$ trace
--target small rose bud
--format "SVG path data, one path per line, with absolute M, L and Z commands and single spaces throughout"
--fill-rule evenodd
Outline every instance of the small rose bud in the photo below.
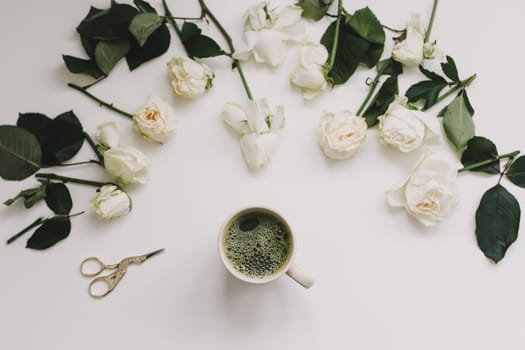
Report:
M 91 207 L 101 219 L 108 220 L 114 219 L 128 214 L 131 210 L 131 200 L 128 194 L 116 185 L 108 184 L 101 187 L 97 190 L 97 194 L 91 201 Z

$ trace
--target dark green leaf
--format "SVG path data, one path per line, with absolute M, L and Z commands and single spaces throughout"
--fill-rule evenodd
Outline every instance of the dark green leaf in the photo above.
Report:
M 64 215 L 68 215 L 72 208 L 72 200 L 68 189 L 65 184 L 61 183 L 51 183 L 46 186 L 45 193 L 45 200 L 47 205 L 55 214 Z
M 71 227 L 71 223 L 69 217 L 61 217 L 57 216 L 50 219 L 43 223 L 27 241 L 26 248 L 38 250 L 43 250 L 48 248 L 54 245 L 60 241 L 68 237 L 70 233 Z
M 426 69 L 421 65 L 420 64 L 419 69 L 426 77 L 435 82 L 444 83 L 442 84 L 447 84 L 446 80 L 442 77 L 434 72 L 431 71 Z
M 337 52 L 333 66 L 328 75 L 332 79 L 334 84 L 343 84 L 350 78 L 364 58 L 370 46 L 368 42 L 355 33 L 350 27 L 345 25 L 342 23 L 340 27 Z M 336 25 L 334 21 L 326 30 L 321 39 L 321 43 L 326 47 L 328 52 L 331 53 Z
M 134 17 L 131 22 L 129 28 L 130 33 L 136 38 L 140 46 L 144 45 L 150 35 L 162 25 L 163 19 L 154 13 L 143 13 Z
M 452 57 L 451 57 L 447 55 L 446 58 L 447 62 L 441 63 L 441 66 L 443 71 L 448 78 L 455 82 L 459 82 L 460 80 L 459 76 L 455 62 Z
M 190 56 L 200 58 L 219 56 L 224 54 L 224 52 L 220 47 L 214 40 L 207 36 L 201 34 L 201 30 L 193 23 L 185 22 L 181 28 L 182 33 L 181 37 L 182 37 L 183 44 L 187 50 Z
M 396 61 L 391 58 L 390 58 L 382 60 L 378 63 L 376 68 L 378 72 L 382 71 L 382 75 L 399 75 L 403 73 L 403 68 L 401 63 Z
M 467 92 L 466 90 L 462 90 L 464 91 L 462 92 L 465 105 L 470 115 L 473 116 L 475 112 L 472 106 L 468 97 Z
M 525 156 L 522 156 L 514 160 L 506 174 L 508 179 L 513 183 L 518 186 L 524 188 L 525 188 Z
M 443 82 L 428 80 L 424 80 L 413 85 L 409 87 L 405 94 L 409 102 L 414 103 L 421 99 L 425 100 L 424 109 L 428 109 L 436 103 L 439 97 L 440 92 L 447 86 L 447 82 Z
M 103 76 L 104 74 L 98 67 L 95 62 L 91 59 L 83 59 L 67 55 L 62 55 L 64 61 L 69 71 L 76 74 L 85 74 L 97 79 Z
M 486 257 L 497 263 L 504 257 L 509 246 L 517 239 L 520 220 L 520 207 L 515 197 L 502 186 L 499 184 L 490 189 L 483 195 L 476 213 L 476 234 L 478 245 Z
M 126 56 L 130 49 L 130 45 L 128 40 L 111 40 L 107 41 L 100 41 L 97 45 L 95 51 L 95 60 L 97 65 L 104 74 L 108 75 L 113 68 L 119 60 Z
M 144 63 L 165 53 L 169 48 L 171 37 L 168 29 L 166 25 L 162 25 L 152 34 L 148 38 L 144 46 L 140 47 L 137 42 L 131 42 L 132 46 L 130 51 L 127 55 L 126 58 L 128 66 L 131 71 L 135 69 Z
M 327 12 L 330 6 L 334 0 L 298 0 L 300 1 L 296 4 L 303 9 L 302 17 L 310 19 L 317 21 L 321 19 Z
M 369 68 L 371 68 L 376 65 L 379 61 L 383 52 L 384 46 L 385 45 L 379 44 L 370 44 L 369 48 L 365 54 L 363 58 L 362 63 L 366 64 Z
M 134 0 L 133 2 L 140 12 L 145 13 L 157 13 L 155 9 L 148 3 L 142 0 Z
M 72 158 L 80 149 L 84 141 L 84 134 L 81 123 L 72 111 L 68 111 L 58 116 L 53 120 L 41 114 L 35 113 L 30 113 L 20 114 L 17 122 L 17 126 L 26 129 L 36 136 L 41 148 L 42 154 L 42 166 L 51 166 L 59 164 Z
M 475 129 L 472 117 L 465 101 L 463 93 L 460 93 L 447 107 L 443 115 L 443 126 L 448 139 L 451 141 L 458 151 L 462 151 L 465 147 L 470 139 L 472 139 L 475 135 Z
M 90 10 L 93 14 L 87 17 L 81 22 L 77 28 L 78 33 L 83 37 L 100 40 L 106 40 L 127 39 L 129 36 L 128 28 L 131 21 L 135 16 L 139 14 L 138 10 L 131 5 L 113 3 L 110 9 L 99 11 Z
M 357 10 L 352 16 L 350 16 L 347 21 L 348 25 L 358 34 L 372 44 L 378 44 L 382 47 L 385 41 L 385 34 L 383 28 L 381 24 L 373 12 L 367 7 Z
M 398 93 L 398 75 L 393 75 L 386 79 L 363 115 L 367 123 L 368 127 L 372 127 L 378 123 L 378 117 L 383 114 L 387 111 L 388 107 Z
M 40 169 L 41 163 L 42 153 L 39 142 L 34 135 L 25 129 L 16 126 L 6 125 L 0 125 L 0 176 L 6 180 L 23 180 Z
M 498 156 L 497 148 L 493 142 L 483 137 L 475 136 L 468 141 L 466 150 L 462 154 L 461 161 L 464 167 L 489 160 L 494 159 Z M 490 174 L 499 174 L 500 170 L 500 160 L 495 160 L 487 165 L 470 170 L 473 171 L 482 172 Z
M 30 208 L 39 201 L 45 198 L 45 185 L 34 188 L 27 189 L 20 192 L 14 197 L 5 201 L 3 205 L 9 206 L 19 199 L 24 199 L 24 204 L 25 208 Z

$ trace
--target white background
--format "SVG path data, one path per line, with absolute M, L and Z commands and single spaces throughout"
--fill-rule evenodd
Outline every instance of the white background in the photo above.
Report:
M 365 80 L 375 73 L 362 67 L 350 82 L 306 103 L 288 80 L 297 62 L 297 48 L 290 48 L 285 64 L 275 69 L 250 63 L 243 65 L 255 95 L 286 106 L 287 123 L 270 166 L 258 172 L 249 171 L 244 164 L 236 135 L 225 127 L 219 115 L 223 102 L 246 102 L 238 75 L 230 71 L 227 59 L 207 60 L 216 75 L 213 89 L 200 99 L 188 101 L 173 97 L 164 65 L 171 56 L 184 54 L 177 38 L 173 35 L 169 52 L 131 73 L 122 61 L 105 81 L 94 87 L 91 92 L 133 113 L 151 93 L 159 94 L 173 104 L 179 120 L 176 136 L 163 146 L 147 143 L 134 133 L 130 121 L 99 106 L 65 85 L 69 81 L 83 84 L 89 80 L 65 71 L 61 53 L 84 57 L 75 28 L 91 6 L 107 7 L 109 0 L 11 1 L 0 13 L 2 57 L 0 66 L 1 124 L 15 124 L 19 112 L 41 112 L 51 117 L 72 108 L 90 134 L 101 121 L 117 120 L 124 143 L 141 148 L 151 160 L 151 176 L 148 185 L 130 188 L 134 204 L 133 213 L 120 220 L 102 223 L 88 208 L 95 189 L 71 185 L 75 212 L 85 210 L 87 214 L 74 218 L 70 238 L 43 252 L 24 249 L 26 236 L 9 246 L 0 245 L 0 347 L 4 349 L 91 349 L 95 348 L 210 349 L 524 349 L 523 323 L 525 316 L 525 242 L 522 236 L 509 250 L 505 259 L 497 266 L 488 261 L 478 249 L 474 234 L 474 214 L 483 192 L 496 183 L 497 178 L 472 174 L 459 175 L 461 201 L 451 218 L 436 227 L 427 229 L 407 216 L 403 210 L 389 209 L 383 192 L 406 175 L 421 153 L 405 155 L 378 143 L 375 130 L 370 130 L 364 150 L 351 160 L 336 162 L 324 157 L 315 138 L 321 110 L 357 109 L 367 92 Z M 475 108 L 476 133 L 493 139 L 502 153 L 525 149 L 523 134 L 523 5 L 517 1 L 482 2 L 470 0 L 440 2 L 432 36 L 443 50 L 455 58 L 463 78 L 478 72 L 478 78 L 468 91 Z M 294 228 L 298 243 L 296 262 L 316 277 L 316 286 L 306 291 L 286 277 L 265 286 L 247 285 L 229 276 L 217 256 L 216 238 L 223 221 L 234 209 L 251 204 L 267 205 L 282 213 Z M 79 263 L 92 254 L 109 263 L 160 248 L 167 250 L 141 266 L 133 266 L 112 294 L 99 301 L 87 295 L 88 280 L 78 274 Z M 403 29 L 411 11 L 421 12 L 426 24 L 431 8 L 432 0 L 356 0 L 344 2 L 351 13 L 367 4 L 384 24 Z M 48 210 L 43 203 L 28 211 L 20 204 L 0 209 L 0 240 L 4 240 Z M 243 11 L 254 1 L 210 0 L 209 5 L 237 41 L 241 37 Z M 71 176 L 107 180 L 102 169 L 93 164 L 74 168 L 58 168 L 51 171 Z M 1 201 L 36 183 L 32 177 L 21 183 L 0 181 Z M 181 17 L 199 15 L 196 1 L 168 1 L 173 12 Z M 402 76 L 400 91 L 423 78 L 415 69 Z M 317 41 L 329 21 L 309 26 L 312 37 Z M 525 193 L 505 180 L 504 185 L 524 204 Z M 74 161 L 94 158 L 86 145 Z M 385 58 L 393 46 L 388 32 Z M 206 32 L 219 39 L 215 31 L 205 28 Z M 161 11 L 160 0 L 151 3 Z M 271 5 L 292 3 L 278 0 Z M 441 105 L 429 111 L 436 115 Z

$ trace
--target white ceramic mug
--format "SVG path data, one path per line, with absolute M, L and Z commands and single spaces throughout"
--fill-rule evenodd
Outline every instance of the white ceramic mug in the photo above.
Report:
M 219 233 L 218 244 L 220 258 L 228 271 L 234 276 L 243 281 L 258 284 L 267 283 L 276 279 L 286 274 L 305 288 L 310 288 L 314 283 L 314 279 L 300 270 L 293 262 L 295 253 L 295 238 L 292 230 L 287 220 L 286 220 L 279 214 L 273 210 L 263 207 L 248 207 L 236 211 L 226 220 Z M 274 217 L 284 225 L 289 233 L 290 247 L 287 260 L 279 270 L 272 274 L 261 278 L 253 277 L 242 273 L 235 268 L 227 257 L 225 251 L 224 243 L 225 235 L 231 225 L 239 216 L 250 213 L 251 212 L 260 212 L 268 214 Z

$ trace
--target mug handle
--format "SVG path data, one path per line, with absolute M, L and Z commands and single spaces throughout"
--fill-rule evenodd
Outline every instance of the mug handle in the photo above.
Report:
M 286 274 L 290 277 L 295 281 L 305 288 L 308 289 L 314 284 L 314 278 L 309 275 L 305 273 L 298 268 L 298 266 L 293 263 L 292 263 L 286 272 Z

